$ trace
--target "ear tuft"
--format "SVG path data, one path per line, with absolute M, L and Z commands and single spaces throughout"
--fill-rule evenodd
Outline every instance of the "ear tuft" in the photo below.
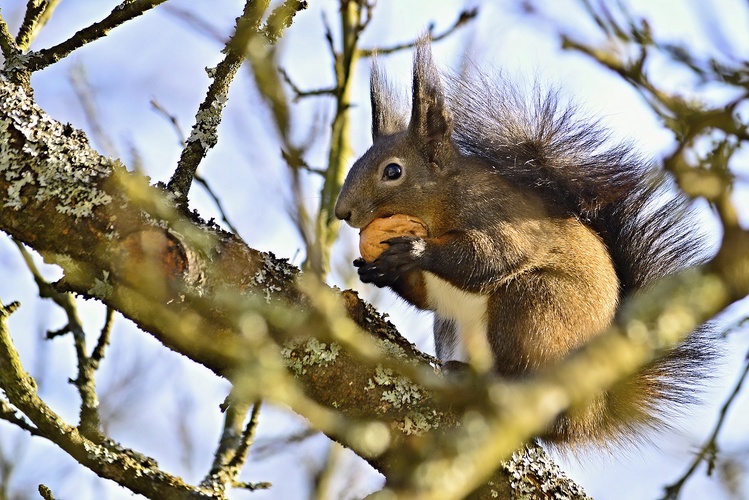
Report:
M 424 35 L 417 42 L 413 66 L 413 91 L 412 112 L 409 130 L 415 137 L 417 143 L 421 145 L 424 154 L 432 161 L 444 153 L 449 146 L 452 133 L 453 123 L 452 115 L 447 107 L 444 93 L 439 73 L 433 61 L 429 35 Z
M 372 135 L 374 140 L 381 136 L 403 131 L 407 129 L 406 121 L 397 108 L 392 89 L 386 79 L 384 74 L 379 67 L 375 55 L 371 59 L 370 94 L 372 113 Z

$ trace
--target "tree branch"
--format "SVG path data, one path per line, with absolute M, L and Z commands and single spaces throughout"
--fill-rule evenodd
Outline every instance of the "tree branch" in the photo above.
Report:
M 183 482 L 180 478 L 168 475 L 155 467 L 153 461 L 138 461 L 131 453 L 113 446 L 106 447 L 89 440 L 74 427 L 67 424 L 40 399 L 36 391 L 36 382 L 24 370 L 12 341 L 7 325 L 7 319 L 20 304 L 14 303 L 4 306 L 0 303 L 0 379 L 0 385 L 12 404 L 24 413 L 34 424 L 41 435 L 58 445 L 80 463 L 102 477 L 114 480 L 136 492 L 152 498 L 174 499 L 179 498 L 204 499 L 215 498 L 210 492 L 204 492 Z
M 17 415 L 17 410 L 8 402 L 4 399 L 0 399 L 0 419 L 6 420 L 19 428 L 28 432 L 33 436 L 42 436 L 38 429 L 21 416 Z
M 262 17 L 267 9 L 269 0 L 256 1 L 247 0 L 242 14 L 237 20 L 235 31 L 224 48 L 225 58 L 209 73 L 212 80 L 204 100 L 199 107 L 192 130 L 180 157 L 177 167 L 170 180 L 167 187 L 180 205 L 186 205 L 189 191 L 196 171 L 207 151 L 215 146 L 218 140 L 217 130 L 221 120 L 221 115 L 228 98 L 229 87 L 243 61 L 251 39 L 257 35 Z
M 61 0 L 28 0 L 26 11 L 23 21 L 16 37 L 16 42 L 22 51 L 28 50 L 29 46 L 36 37 L 40 30 L 44 27 Z
M 664 488 L 664 493 L 663 500 L 674 500 L 678 499 L 681 489 L 697 468 L 704 461 L 708 461 L 708 471 L 713 469 L 715 460 L 718 453 L 718 448 L 717 439 L 726 417 L 729 409 L 740 392 L 742 386 L 749 373 L 749 359 L 745 359 L 745 367 L 731 393 L 721 408 L 718 419 L 710 436 L 682 477 L 670 485 Z
M 208 195 L 214 202 L 223 222 L 230 231 L 239 236 L 237 228 L 231 223 L 220 199 L 213 190 L 205 179 L 200 174 L 194 173 L 194 180 L 203 187 Z M 158 113 L 169 121 L 179 140 L 179 143 L 183 148 L 186 144 L 186 140 L 176 116 L 173 115 L 155 100 L 151 100 L 151 105 Z
M 11 59 L 15 56 L 20 53 L 20 50 L 10 33 L 7 23 L 0 13 L 0 48 L 4 57 L 6 60 Z
M 225 411 L 225 422 L 220 442 L 216 452 L 210 472 L 201 483 L 202 487 L 218 490 L 225 490 L 238 484 L 237 478 L 243 467 L 248 455 L 249 449 L 253 442 L 258 423 L 259 411 L 262 404 L 258 401 L 252 407 L 252 411 L 246 429 L 242 430 L 242 425 L 248 412 L 249 404 L 240 401 L 236 401 L 232 394 L 227 398 L 228 406 Z
M 213 148 L 218 140 L 217 130 L 221 119 L 221 113 L 228 99 L 229 87 L 242 63 L 248 55 L 253 43 L 258 44 L 274 43 L 280 36 L 284 28 L 290 24 L 294 14 L 299 10 L 306 8 L 306 1 L 288 0 L 272 12 L 263 28 L 261 28 L 262 18 L 268 8 L 269 0 L 248 0 L 241 17 L 237 19 L 237 24 L 234 33 L 224 48 L 225 58 L 211 71 L 213 80 L 196 115 L 196 121 L 187 140 L 176 169 L 167 186 L 168 190 L 173 193 L 178 204 L 186 205 L 189 191 L 199 164 L 209 149 Z
M 126 0 L 113 9 L 111 13 L 102 20 L 91 25 L 77 32 L 69 39 L 52 47 L 29 53 L 25 69 L 30 72 L 38 71 L 62 59 L 77 49 L 87 44 L 105 36 L 114 28 L 142 14 L 167 0 Z
M 433 35 L 434 27 L 431 23 L 428 29 L 431 42 L 437 42 L 449 36 L 459 28 L 465 25 L 475 18 L 478 14 L 478 7 L 461 11 L 455 22 L 451 26 L 441 33 L 437 35 Z M 413 41 L 388 47 L 373 49 L 360 49 L 360 57 L 371 57 L 375 55 L 386 55 L 405 50 L 413 49 L 416 45 L 417 41 Z
M 31 272 L 39 289 L 40 298 L 50 298 L 65 311 L 69 322 L 61 329 L 47 334 L 48 339 L 70 332 L 73 338 L 78 366 L 78 373 L 76 379 L 71 381 L 78 390 L 81 400 L 79 429 L 85 436 L 94 441 L 100 443 L 103 439 L 100 429 L 99 404 L 95 386 L 94 374 L 100 360 L 92 362 L 87 353 L 85 333 L 77 311 L 75 299 L 71 293 L 62 293 L 58 291 L 42 277 L 31 256 L 21 243 L 16 243 L 27 266 Z M 103 356 L 103 345 L 99 354 Z M 108 314 L 108 324 L 111 319 Z

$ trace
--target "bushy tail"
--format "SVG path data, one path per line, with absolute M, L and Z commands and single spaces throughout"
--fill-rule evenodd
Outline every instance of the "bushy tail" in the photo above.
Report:
M 515 184 L 536 189 L 544 199 L 563 207 L 598 232 L 608 247 L 620 282 L 620 304 L 660 278 L 678 272 L 699 262 L 705 255 L 703 240 L 695 231 L 694 215 L 687 200 L 670 187 L 667 176 L 639 157 L 628 144 L 613 143 L 608 132 L 597 122 L 581 116 L 573 106 L 561 103 L 558 93 L 535 89 L 530 101 L 514 86 L 501 78 L 489 78 L 477 72 L 447 79 L 448 101 L 454 117 L 453 139 L 462 153 L 484 159 L 504 177 Z M 579 429 L 580 441 L 628 441 L 635 437 L 643 426 L 662 428 L 679 407 L 693 401 L 715 356 L 710 327 L 702 327 L 690 335 L 685 341 L 629 379 L 622 382 L 594 404 L 606 405 L 598 413 L 605 419 L 594 430 Z M 567 435 L 574 435 L 577 430 L 571 429 Z

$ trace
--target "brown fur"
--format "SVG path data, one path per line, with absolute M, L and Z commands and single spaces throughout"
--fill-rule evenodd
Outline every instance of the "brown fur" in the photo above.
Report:
M 391 103 L 383 76 L 376 68 L 372 77 L 373 145 L 355 164 L 343 185 L 335 213 L 354 227 L 362 228 L 377 218 L 403 213 L 420 218 L 427 224 L 428 238 L 404 237 L 388 240 L 389 248 L 372 263 L 356 262 L 362 281 L 391 288 L 416 307 L 435 310 L 435 344 L 442 359 L 469 358 L 498 375 L 511 378 L 527 376 L 561 360 L 612 324 L 621 301 L 658 277 L 678 270 L 693 261 L 700 245 L 679 219 L 687 214 L 682 201 L 676 197 L 665 203 L 663 215 L 652 207 L 663 194 L 662 183 L 626 146 L 607 146 L 605 132 L 592 123 L 575 120 L 571 108 L 560 108 L 554 95 L 540 96 L 528 107 L 508 84 L 494 85 L 481 75 L 477 80 L 452 79 L 447 93 L 432 61 L 428 43 L 419 43 L 414 63 L 412 115 L 409 124 Z M 688 388 L 710 353 L 699 333 L 666 357 L 582 408 L 571 409 L 544 436 L 556 444 L 617 441 L 630 439 L 639 425 L 658 425 L 659 401 L 685 402 Z

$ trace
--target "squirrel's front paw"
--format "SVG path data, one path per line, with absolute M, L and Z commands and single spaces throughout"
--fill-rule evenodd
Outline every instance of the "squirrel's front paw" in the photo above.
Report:
M 389 246 L 373 263 L 366 263 L 358 259 L 353 264 L 358 267 L 358 273 L 362 282 L 371 283 L 379 287 L 392 285 L 404 274 L 416 268 L 418 261 L 424 253 L 426 246 L 425 240 L 419 237 L 401 236 L 383 241 Z

